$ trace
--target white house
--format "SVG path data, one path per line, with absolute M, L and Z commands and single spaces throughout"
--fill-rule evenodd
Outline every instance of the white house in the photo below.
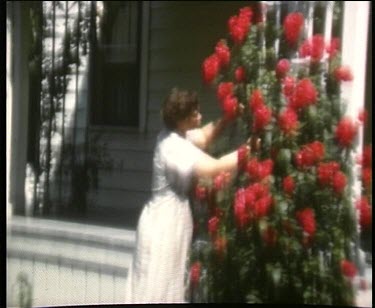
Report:
M 134 230 L 142 206 L 150 196 L 152 153 L 156 135 L 161 126 L 159 109 L 164 98 L 172 87 L 177 86 L 195 90 L 199 93 L 204 120 L 214 119 L 220 114 L 213 89 L 203 84 L 201 76 L 201 62 L 213 52 L 216 42 L 227 34 L 227 19 L 249 2 L 237 1 L 7 1 L 7 28 L 7 94 L 6 159 L 7 198 L 6 208 L 9 227 L 14 216 L 14 234 L 26 247 L 24 251 L 12 246 L 11 264 L 18 264 L 16 260 L 27 259 L 28 267 L 35 274 L 35 265 L 60 262 L 54 271 L 73 269 L 73 265 L 91 261 L 84 257 L 74 259 L 74 253 L 80 240 L 87 249 L 91 232 L 107 234 L 112 244 L 118 240 L 112 232 L 120 232 L 120 239 L 129 238 L 129 244 L 113 250 L 114 255 L 131 251 L 134 234 L 113 229 L 91 229 L 87 232 L 82 231 L 89 224 L 105 224 L 113 227 Z M 369 114 L 369 127 L 372 127 L 372 66 L 371 1 L 344 1 L 342 20 L 343 63 L 352 67 L 355 78 L 352 84 L 343 89 L 343 95 L 349 102 L 349 112 L 356 112 L 365 106 Z M 325 36 L 329 37 L 332 30 L 332 1 L 266 1 L 280 23 L 280 15 L 299 7 L 307 14 L 313 14 L 316 6 L 324 6 Z M 31 252 L 33 244 L 41 237 L 45 246 L 52 242 L 61 241 L 63 245 L 77 244 L 73 247 L 60 249 L 71 252 L 50 258 Z M 100 280 L 99 269 L 107 262 L 99 260 L 102 251 L 96 250 L 97 261 L 93 261 L 91 282 Z M 115 279 L 125 279 L 127 261 L 119 266 L 119 274 L 105 276 L 107 287 Z M 361 131 L 363 139 L 359 146 L 372 140 L 372 131 Z M 118 296 L 105 294 L 103 302 L 119 302 Z M 112 251 L 99 234 L 93 241 Z M 17 305 L 15 296 L 8 289 L 9 305 Z M 81 227 L 64 222 L 57 228 L 59 222 L 73 219 L 81 223 Z M 56 299 L 56 303 L 67 303 L 69 292 Z M 34 298 L 34 304 L 49 305 L 41 298 Z M 38 218 L 33 225 L 22 216 Z M 307 30 L 313 32 L 313 23 L 307 20 Z M 74 236 L 64 235 L 68 229 L 76 230 Z M 50 238 L 43 238 L 46 232 L 53 234 Z M 53 221 L 56 221 L 56 233 L 53 232 Z M 96 297 L 86 302 L 100 301 Z M 13 245 L 11 236 L 8 245 Z M 14 282 L 16 277 L 7 277 Z

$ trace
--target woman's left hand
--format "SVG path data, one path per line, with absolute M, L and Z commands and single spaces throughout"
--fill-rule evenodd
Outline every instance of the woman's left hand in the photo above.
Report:
M 244 109 L 245 109 L 244 105 L 240 103 L 238 106 L 237 111 L 237 117 L 242 116 L 244 113 Z

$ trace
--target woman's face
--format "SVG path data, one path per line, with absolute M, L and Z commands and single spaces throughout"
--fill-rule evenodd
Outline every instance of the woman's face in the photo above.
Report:
M 200 112 L 199 108 L 198 108 L 191 113 L 186 120 L 187 122 L 187 126 L 191 129 L 197 128 L 201 126 L 202 116 Z

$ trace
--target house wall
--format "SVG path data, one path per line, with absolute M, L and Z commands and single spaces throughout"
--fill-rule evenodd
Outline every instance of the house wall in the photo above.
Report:
M 201 66 L 204 59 L 213 53 L 216 42 L 227 34 L 227 21 L 229 17 L 237 13 L 239 8 L 245 6 L 244 2 L 238 1 L 201 1 L 197 2 L 183 1 L 151 1 L 150 6 L 151 13 L 150 22 L 149 65 L 149 76 L 148 125 L 148 131 L 153 132 L 158 130 L 161 124 L 159 114 L 161 104 L 164 98 L 172 87 L 176 86 L 197 91 L 201 100 L 203 119 L 208 121 L 218 115 L 218 110 L 213 89 L 203 84 L 201 74 Z
M 127 132 L 121 129 L 107 128 L 91 129 L 91 133 L 98 132 L 100 136 L 100 144 L 106 143 L 106 150 L 113 164 L 113 169 L 101 168 L 99 172 L 99 185 L 98 190 L 89 192 L 91 215 L 101 218 L 107 215 L 117 216 L 120 224 L 124 221 L 129 221 L 130 226 L 135 226 L 138 215 L 143 205 L 151 195 L 152 157 L 156 134 L 161 129 L 160 110 L 161 104 L 171 88 L 175 86 L 197 91 L 201 100 L 201 108 L 203 116 L 203 122 L 216 118 L 219 114 L 214 90 L 203 84 L 201 74 L 201 65 L 204 59 L 212 53 L 216 44 L 227 32 L 227 20 L 232 15 L 237 14 L 239 8 L 244 6 L 243 1 L 201 1 L 197 2 L 183 1 L 149 1 L 149 20 L 147 62 L 145 72 L 147 80 L 146 88 L 142 90 L 147 92 L 145 108 L 145 133 Z

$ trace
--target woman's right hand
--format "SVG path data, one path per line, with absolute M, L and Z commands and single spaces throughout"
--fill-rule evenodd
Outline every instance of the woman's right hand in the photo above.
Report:
M 253 136 L 251 136 L 251 137 L 247 139 L 246 143 L 254 152 L 258 152 L 260 149 L 261 143 L 261 139 L 257 137 Z

